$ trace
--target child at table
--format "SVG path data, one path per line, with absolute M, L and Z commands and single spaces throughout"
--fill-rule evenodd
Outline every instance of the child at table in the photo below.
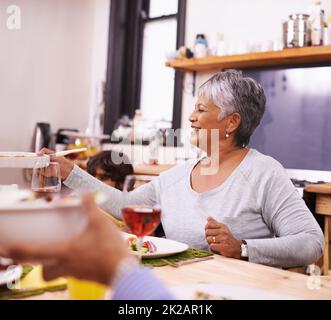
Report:
M 87 169 L 88 173 L 105 183 L 122 191 L 123 189 L 125 178 L 128 175 L 132 175 L 134 171 L 133 172 L 133 167 L 128 157 L 124 153 L 112 150 L 107 151 L 103 151 L 96 155 L 90 158 L 87 164 Z M 113 159 L 122 159 L 121 163 L 117 164 Z
M 118 189 L 122 191 L 124 185 L 125 177 L 134 173 L 133 167 L 127 155 L 116 151 L 113 150 L 109 151 L 103 151 L 93 157 L 91 157 L 87 164 L 87 170 L 89 174 L 109 185 Z M 155 236 L 164 236 L 164 232 L 161 223 L 157 228 L 154 233 Z M 112 217 L 115 223 L 122 229 L 124 228 L 124 223 Z M 121 164 L 116 164 L 112 159 L 122 159 Z
M 88 173 L 105 183 L 122 191 L 123 189 L 125 179 L 127 175 L 132 175 L 134 171 L 133 172 L 133 167 L 127 155 L 113 150 L 107 151 L 102 151 L 95 156 L 90 158 L 87 164 L 87 169 Z M 124 231 L 128 231 L 128 230 L 124 222 L 117 219 L 110 215 L 108 215 L 118 227 Z M 123 159 L 119 164 L 113 159 Z

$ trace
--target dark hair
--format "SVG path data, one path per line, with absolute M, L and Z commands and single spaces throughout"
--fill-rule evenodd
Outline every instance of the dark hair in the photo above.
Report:
M 103 170 L 109 178 L 115 182 L 115 187 L 120 190 L 122 190 L 122 186 L 124 182 L 127 175 L 132 175 L 134 171 L 129 159 L 123 152 L 119 152 L 113 150 L 109 151 L 103 151 L 96 155 L 90 158 L 87 164 L 87 169 L 88 173 L 95 177 L 96 175 L 97 167 Z M 122 161 L 115 161 L 112 159 L 122 159 Z

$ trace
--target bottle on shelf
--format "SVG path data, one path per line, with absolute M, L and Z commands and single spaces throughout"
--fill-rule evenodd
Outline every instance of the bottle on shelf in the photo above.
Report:
M 131 141 L 133 141 L 133 142 L 140 138 L 141 136 L 140 134 L 142 129 L 141 126 L 142 117 L 142 113 L 140 109 L 136 109 L 135 112 L 135 114 L 132 123 Z
M 151 139 L 148 146 L 149 150 L 149 164 L 152 165 L 157 165 L 159 162 L 159 151 L 162 140 L 162 132 L 159 130 L 157 130 Z
M 202 58 L 207 56 L 208 54 L 208 44 L 204 34 L 197 34 L 194 46 L 194 57 L 197 58 Z
M 331 15 L 329 15 L 327 20 L 326 27 L 327 25 L 326 35 L 324 35 L 324 39 L 328 40 L 327 41 L 327 44 L 324 45 L 331 45 Z
M 311 45 L 314 46 L 319 46 L 323 44 L 323 40 L 324 18 L 325 14 L 321 7 L 321 1 L 316 1 L 313 7 L 312 8 L 311 17 L 310 15 L 311 36 Z

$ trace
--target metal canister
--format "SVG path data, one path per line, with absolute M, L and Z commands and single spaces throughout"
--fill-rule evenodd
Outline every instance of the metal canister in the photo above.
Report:
M 283 23 L 283 36 L 284 48 L 303 47 L 309 45 L 310 40 L 309 15 L 305 14 L 289 14 L 289 20 Z

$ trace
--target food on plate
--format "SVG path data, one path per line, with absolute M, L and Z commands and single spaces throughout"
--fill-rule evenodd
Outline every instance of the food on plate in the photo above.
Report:
M 155 245 L 152 241 L 144 241 L 142 247 L 142 254 L 153 253 L 157 251 L 157 249 Z M 137 237 L 130 237 L 127 239 L 128 247 L 133 251 L 138 251 Z
M 195 296 L 194 299 L 197 300 L 233 300 L 229 297 L 227 297 L 210 294 L 199 290 L 195 292 Z

